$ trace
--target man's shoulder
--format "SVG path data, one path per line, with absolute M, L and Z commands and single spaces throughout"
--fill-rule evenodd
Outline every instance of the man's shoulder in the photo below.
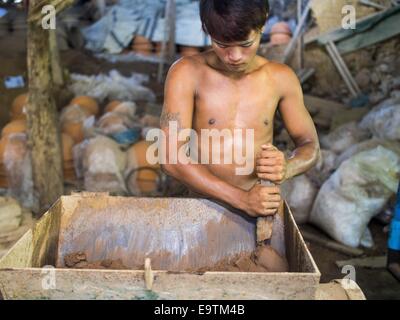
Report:
M 191 74 L 191 76 L 194 76 L 196 71 L 198 71 L 202 67 L 206 65 L 206 63 L 205 58 L 203 54 L 196 54 L 198 55 L 183 57 L 174 62 L 170 69 L 170 73 L 180 74 L 184 75 Z
M 296 75 L 295 74 L 294 72 L 288 65 L 274 61 L 267 60 L 263 58 L 261 58 L 265 60 L 265 64 L 263 66 L 264 70 L 272 77 L 273 77 L 278 80 L 281 80 L 283 76 L 284 77 L 286 78 L 288 77 L 290 78 Z

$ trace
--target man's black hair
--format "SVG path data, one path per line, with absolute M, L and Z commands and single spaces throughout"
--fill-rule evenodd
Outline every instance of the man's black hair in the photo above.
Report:
M 200 14 L 203 30 L 213 38 L 223 42 L 236 42 L 245 41 L 253 30 L 261 31 L 267 20 L 269 12 L 269 4 L 268 0 L 200 0 Z

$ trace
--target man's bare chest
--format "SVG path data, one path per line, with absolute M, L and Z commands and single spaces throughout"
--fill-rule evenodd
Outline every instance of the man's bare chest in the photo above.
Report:
M 241 81 L 235 81 L 227 80 L 222 77 L 219 78 L 211 77 L 208 79 L 203 79 L 199 87 L 195 98 L 194 123 L 195 127 L 207 128 L 212 127 L 220 129 L 229 128 L 257 128 L 271 125 L 279 102 L 279 98 L 274 86 L 270 84 L 261 77 L 250 77 Z

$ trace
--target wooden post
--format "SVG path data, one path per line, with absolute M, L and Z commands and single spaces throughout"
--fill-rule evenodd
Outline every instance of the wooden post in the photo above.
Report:
M 58 118 L 55 101 L 53 95 L 53 79 L 51 63 L 50 44 L 50 37 L 49 30 L 43 29 L 41 25 L 34 19 L 30 19 L 28 23 L 27 57 L 28 67 L 29 93 L 29 99 L 27 111 L 27 123 L 29 139 L 29 145 L 32 157 L 32 168 L 35 193 L 39 201 L 39 210 L 36 215 L 44 213 L 63 193 L 63 178 L 62 155 Z M 29 19 L 33 14 L 37 9 L 38 4 L 44 1 L 36 0 L 31 0 L 29 4 Z
M 176 55 L 175 33 L 176 31 L 176 5 L 175 0 L 168 0 L 166 4 L 165 13 L 165 28 L 163 42 L 162 40 L 161 59 L 159 65 L 157 78 L 159 83 L 163 81 L 165 65 L 173 63 Z

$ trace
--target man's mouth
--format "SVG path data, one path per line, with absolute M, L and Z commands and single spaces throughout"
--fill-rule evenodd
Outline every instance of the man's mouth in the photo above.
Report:
M 229 68 L 236 69 L 241 69 L 245 67 L 245 64 L 228 64 Z

